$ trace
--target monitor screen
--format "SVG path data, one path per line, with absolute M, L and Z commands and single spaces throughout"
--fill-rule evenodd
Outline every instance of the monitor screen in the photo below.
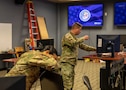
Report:
M 116 2 L 114 5 L 114 25 L 119 26 L 126 26 L 126 2 Z
M 10 77 L 0 77 L 0 90 L 26 90 L 26 76 L 12 76 Z
M 103 4 L 90 4 L 86 5 L 84 4 L 82 5 L 74 5 L 70 6 L 69 4 L 68 9 L 68 27 L 70 27 L 74 24 L 73 23 L 77 22 L 81 23 L 84 27 L 86 26 L 90 26 L 88 27 L 93 26 L 102 26 L 103 24 Z
M 37 49 L 42 50 L 46 45 L 50 45 L 54 46 L 54 39 L 40 39 L 42 40 L 37 40 Z
M 96 44 L 97 48 L 97 53 L 108 53 L 107 46 L 110 41 L 113 43 L 114 43 L 114 52 L 119 52 L 120 50 L 120 35 L 97 35 L 97 40 L 96 38 L 97 42 Z
M 126 40 L 126 35 L 120 35 L 120 44 L 123 44 L 124 48 L 126 48 L 126 42 L 125 38 Z

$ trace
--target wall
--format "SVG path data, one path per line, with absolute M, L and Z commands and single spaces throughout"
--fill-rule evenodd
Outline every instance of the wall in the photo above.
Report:
M 12 23 L 12 47 L 19 46 L 23 46 L 24 44 L 24 39 L 28 37 L 29 37 L 28 28 L 27 15 L 25 3 L 23 5 L 19 5 L 14 3 L 14 0 L 0 0 L 0 23 Z M 56 21 L 57 23 L 56 10 L 57 12 L 56 7 L 56 5 L 51 3 L 45 2 L 41 0 L 33 0 L 34 7 L 36 15 L 37 16 L 41 16 L 45 17 L 46 22 L 48 31 L 49 33 L 50 38 L 54 38 L 56 41 L 56 30 L 57 26 Z
M 56 38 L 57 40 L 57 5 L 52 3 L 44 2 L 41 0 L 34 0 L 34 4 L 36 13 L 36 17 L 37 16 L 45 17 L 45 20 L 48 32 L 49 36 L 49 38 L 53 38 L 54 40 L 55 47 L 57 47 L 56 41 L 57 43 Z
M 85 28 L 83 29 L 81 34 L 77 37 L 82 36 L 88 34 L 90 38 L 88 41 L 85 41 L 86 44 L 96 47 L 96 35 L 99 34 L 126 34 L 126 27 L 123 27 L 119 28 L 114 26 L 113 23 L 113 2 L 104 2 L 104 12 L 108 13 L 107 14 L 107 16 L 104 15 L 104 26 L 101 28 Z M 62 46 L 61 45 L 61 39 L 63 35 L 69 31 L 67 25 L 67 5 L 65 4 L 61 4 L 60 6 L 59 4 L 58 15 L 59 15 L 58 18 L 59 19 L 61 20 L 58 20 L 58 28 L 60 36 L 59 35 L 58 45 L 56 46 Z M 96 53 L 94 52 L 90 52 L 90 53 L 79 49 L 79 57 L 77 58 L 81 58 L 85 55 L 91 54 L 92 53 Z M 61 48 L 59 47 L 58 48 L 59 53 L 61 53 Z
M 0 51 L 5 51 L 12 48 L 12 24 L 10 23 L 0 23 Z M 6 35 L 5 36 L 5 34 L 6 34 Z
M 22 26 L 21 23 L 22 25 L 23 11 L 23 6 L 21 5 L 15 5 L 14 1 L 10 0 L 6 1 L 7 0 L 1 0 L 0 3 L 0 13 L 1 11 L 0 16 L 0 23 L 12 23 L 12 46 L 20 45 L 21 44 L 20 40 L 21 42 L 21 30 Z
M 58 54 L 61 54 L 61 39 L 63 35 L 69 31 L 67 25 L 67 4 L 61 4 L 57 5 L 53 3 L 43 2 L 45 1 L 39 0 L 33 0 L 35 11 L 35 12 L 37 16 L 41 16 L 45 17 L 46 23 L 50 38 L 54 38 L 55 42 L 55 45 L 58 51 Z M 12 23 L 12 47 L 19 46 L 23 45 L 24 43 L 24 39 L 29 36 L 27 24 L 26 11 L 25 4 L 21 5 L 18 5 L 14 3 L 14 0 L 0 0 L 0 23 Z M 106 16 L 104 16 L 104 25 L 101 29 L 95 28 L 85 28 L 83 29 L 81 34 L 77 37 L 87 34 L 91 37 L 90 38 L 87 42 L 86 40 L 85 43 L 94 46 L 96 46 L 96 35 L 99 34 L 125 34 L 126 32 L 126 27 L 122 27 L 120 28 L 114 27 L 113 22 L 113 2 L 105 2 L 105 10 L 103 11 L 107 12 L 108 15 Z M 85 51 L 79 50 L 79 58 L 83 58 L 81 57 L 90 53 Z

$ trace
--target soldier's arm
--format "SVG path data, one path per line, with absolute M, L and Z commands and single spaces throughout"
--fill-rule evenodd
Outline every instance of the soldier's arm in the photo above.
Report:
M 79 45 L 79 49 L 80 48 L 87 51 L 96 51 L 96 48 L 82 43 Z
M 39 58 L 32 58 L 34 59 L 30 59 L 28 62 L 28 64 L 36 66 L 44 67 L 42 66 L 46 67 L 50 66 L 51 67 L 57 65 L 57 61 L 55 59 L 51 58 L 49 58 L 46 60 Z
M 69 35 L 70 36 L 66 36 L 62 39 L 64 40 L 62 41 L 64 45 L 71 46 L 73 46 L 78 45 L 84 41 L 84 38 L 83 37 L 77 38 L 73 38 L 73 37 Z

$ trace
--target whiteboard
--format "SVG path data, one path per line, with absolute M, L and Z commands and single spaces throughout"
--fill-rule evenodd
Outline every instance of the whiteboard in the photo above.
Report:
M 12 24 L 10 23 L 0 23 L 0 51 L 6 51 L 10 49 L 12 49 Z

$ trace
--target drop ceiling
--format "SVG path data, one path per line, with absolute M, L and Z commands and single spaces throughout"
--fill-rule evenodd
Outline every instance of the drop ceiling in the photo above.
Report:
M 97 1 L 101 2 L 110 1 L 108 2 L 113 1 L 126 1 L 124 0 L 47 0 L 47 1 L 55 3 L 66 3 L 79 2 L 90 2 Z
M 85 0 L 49 0 L 48 1 L 57 3 L 61 3 L 74 2 L 78 2 L 83 1 Z

